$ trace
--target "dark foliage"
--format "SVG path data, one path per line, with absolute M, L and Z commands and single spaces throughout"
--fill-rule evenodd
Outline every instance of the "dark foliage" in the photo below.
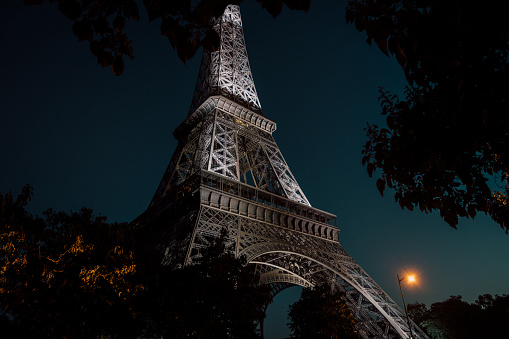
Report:
M 128 224 L 108 224 L 105 217 L 95 217 L 90 209 L 83 208 L 78 212 L 65 213 L 49 210 L 44 213 L 44 218 L 33 217 L 24 209 L 32 194 L 31 186 L 25 186 L 18 198 L 14 199 L 10 193 L 0 196 L 0 325 L 2 336 L 69 338 L 108 336 L 126 338 L 136 337 L 257 338 L 256 323 L 264 317 L 261 307 L 269 301 L 266 287 L 260 287 L 252 266 L 246 266 L 244 261 L 225 250 L 224 237 L 205 249 L 200 263 L 180 269 L 159 266 L 161 257 L 148 243 L 135 241 L 142 238 Z
M 483 338 L 501 338 L 506 337 L 509 330 L 509 295 L 493 296 L 486 294 L 479 297 L 475 303 L 470 304 L 462 300 L 461 296 L 452 296 L 448 299 L 444 301 L 432 304 L 428 310 L 424 304 L 417 303 L 408 305 L 409 316 L 432 338 L 470 339 Z
M 91 51 L 97 59 L 98 64 L 104 67 L 111 66 L 114 74 L 119 76 L 124 70 L 124 56 L 133 59 L 133 53 L 132 42 L 128 37 L 124 29 L 127 21 L 138 21 L 140 17 L 139 9 L 136 0 L 49 0 L 58 2 L 60 12 L 73 22 L 72 29 L 79 41 L 89 41 Z M 228 4 L 238 5 L 243 0 L 144 0 L 143 5 L 150 21 L 161 19 L 161 34 L 167 37 L 172 47 L 177 53 L 180 59 L 184 62 L 192 58 L 201 46 L 210 50 L 215 50 L 219 44 L 219 38 L 209 25 L 210 19 L 221 15 Z M 282 11 L 283 4 L 291 9 L 308 11 L 309 5 L 309 0 L 257 0 L 269 13 L 275 17 Z M 43 4 L 45 0 L 22 0 L 26 4 Z
M 383 53 L 395 56 L 402 68 L 409 83 L 403 100 L 381 89 L 382 114 L 386 116 L 387 129 L 370 124 L 367 129 L 368 140 L 363 151 L 363 164 L 367 164 L 368 175 L 372 175 L 375 169 L 381 169 L 381 177 L 376 183 L 381 195 L 387 186 L 395 191 L 395 199 L 402 207 L 411 210 L 416 207 L 425 212 L 437 211 L 452 228 L 457 226 L 459 217 L 474 218 L 479 211 L 488 214 L 507 232 L 509 228 L 509 208 L 507 176 L 509 172 L 509 84 L 508 80 L 509 24 L 499 2 L 489 1 L 481 4 L 465 1 L 415 0 L 350 0 L 347 10 L 347 21 L 353 23 L 359 31 L 366 31 L 368 44 L 374 41 Z
M 14 200 L 11 193 L 0 195 L 0 309 L 3 325 L 9 325 L 7 331 L 25 333 L 27 337 L 89 337 L 97 335 L 107 335 L 115 333 L 127 338 L 136 325 L 136 315 L 129 305 L 140 292 L 145 288 L 135 280 L 136 268 L 130 248 L 130 239 L 126 237 L 125 224 L 107 224 L 104 217 L 94 217 L 90 209 L 83 208 L 78 212 L 65 213 L 48 210 L 44 213 L 44 218 L 33 217 L 23 209 L 31 197 L 32 191 L 31 186 L 25 186 L 18 198 Z
M 415 302 L 415 303 L 407 305 L 407 309 L 409 316 L 416 324 L 420 324 L 424 319 L 425 315 L 427 311 L 426 305 L 421 303 Z
M 354 316 L 344 301 L 344 294 L 338 291 L 332 291 L 330 285 L 324 284 L 311 289 L 307 288 L 302 291 L 301 297 L 298 301 L 291 305 L 288 316 L 290 320 L 289 326 L 292 331 L 292 338 L 308 338 L 312 339 L 327 338 L 358 338 L 355 328 L 356 324 Z
M 198 264 L 175 270 L 165 266 L 150 285 L 150 290 L 147 294 L 145 301 L 147 320 L 151 325 L 147 333 L 152 337 L 179 338 L 258 338 L 259 334 L 256 327 L 257 323 L 265 317 L 262 306 L 269 302 L 269 291 L 267 286 L 258 286 L 259 277 L 254 273 L 254 266 L 246 266 L 242 259 L 236 259 L 232 253 L 225 248 L 225 235 L 204 251 L 202 261 Z

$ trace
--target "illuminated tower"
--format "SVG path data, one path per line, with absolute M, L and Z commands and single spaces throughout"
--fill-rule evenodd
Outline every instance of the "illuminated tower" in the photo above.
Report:
M 256 265 L 262 283 L 271 285 L 273 296 L 285 288 L 294 285 L 309 287 L 325 282 L 331 283 L 334 287 L 346 292 L 346 301 L 356 317 L 360 334 L 366 338 L 409 338 L 409 329 L 404 313 L 390 298 L 342 248 L 338 239 L 339 231 L 335 224 L 336 216 L 312 207 L 291 172 L 272 135 L 277 125 L 263 115 L 254 84 L 247 56 L 240 13 L 238 6 L 229 5 L 222 16 L 213 21 L 213 27 L 220 37 L 220 48 L 215 52 L 204 52 L 194 95 L 188 117 L 174 132 L 178 144 L 160 184 L 147 210 L 135 222 L 145 225 L 163 225 L 157 232 L 160 249 L 164 254 L 163 263 L 176 266 L 192 264 L 201 255 L 200 250 L 221 234 L 221 229 L 226 229 L 237 256 L 244 255 L 250 264 Z M 414 338 L 428 338 L 418 327 L 413 326 Z

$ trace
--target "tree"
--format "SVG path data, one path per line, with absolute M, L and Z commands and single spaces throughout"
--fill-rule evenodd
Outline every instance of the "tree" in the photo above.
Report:
M 480 309 L 475 305 L 463 301 L 461 296 L 452 296 L 448 299 L 441 302 L 433 303 L 430 308 L 421 319 L 419 325 L 433 338 L 466 338 L 478 338 L 483 337 L 479 330 L 479 323 Z
M 409 317 L 417 324 L 420 324 L 425 318 L 427 311 L 426 305 L 422 303 L 414 302 L 416 303 L 409 304 L 407 305 L 407 309 Z
M 395 191 L 394 197 L 401 207 L 411 210 L 416 207 L 425 212 L 437 210 L 448 224 L 456 228 L 459 217 L 474 218 L 479 211 L 486 213 L 505 230 L 509 232 L 509 200 L 508 196 L 509 152 L 509 86 L 508 82 L 509 30 L 504 12 L 496 1 L 490 1 L 481 5 L 465 1 L 408 0 L 351 0 L 348 5 L 346 20 L 368 35 L 368 43 L 374 41 L 385 55 L 394 55 L 404 71 L 408 84 L 405 91 L 405 98 L 401 99 L 381 89 L 382 114 L 386 116 L 386 128 L 368 124 L 367 133 L 368 138 L 363 151 L 363 161 L 370 177 L 377 168 L 382 172 L 376 184 L 382 196 L 386 186 Z
M 0 314 L 3 323 L 10 331 L 25 334 L 29 337 L 76 337 L 117 334 L 123 337 L 135 337 L 136 315 L 128 305 L 145 288 L 135 280 L 136 267 L 124 224 L 107 224 L 104 217 L 95 217 L 90 209 L 83 208 L 78 212 L 65 213 L 48 210 L 44 213 L 44 218 L 33 217 L 24 209 L 32 194 L 32 188 L 26 185 L 16 200 L 11 193 L 0 195 Z
M 268 286 L 258 284 L 260 277 L 255 274 L 254 266 L 247 265 L 244 259 L 235 258 L 234 253 L 226 248 L 226 232 L 222 237 L 203 250 L 201 262 L 179 269 L 173 269 L 168 266 L 162 267 L 153 282 L 149 283 L 149 292 L 146 296 L 145 305 L 145 313 L 148 318 L 150 335 L 154 337 L 177 338 L 258 338 L 257 324 L 265 317 L 263 306 L 269 303 L 270 299 Z
M 493 306 L 494 300 L 493 296 L 489 294 L 485 294 L 483 295 L 479 295 L 477 301 L 476 299 L 475 304 L 479 306 L 480 308 L 484 310 L 489 308 Z
M 300 299 L 290 306 L 288 315 L 290 320 L 289 326 L 292 331 L 292 337 L 297 338 L 357 338 L 355 318 L 349 308 L 344 301 L 344 294 L 337 290 L 333 291 L 329 285 L 324 284 L 311 288 L 307 288 L 303 289 Z
M 424 304 L 415 303 L 408 305 L 408 310 L 411 317 L 432 339 L 447 338 L 475 339 L 478 338 L 498 338 L 506 336 L 509 330 L 509 325 L 507 321 L 509 318 L 509 296 L 505 295 L 501 296 L 497 295 L 494 297 L 488 294 L 484 294 L 479 296 L 475 303 L 470 304 L 462 300 L 461 296 L 452 296 L 448 299 L 441 302 L 433 303 L 428 310 Z
M 488 294 L 480 295 L 475 303 L 482 308 L 480 321 L 481 323 L 483 336 L 487 338 L 501 338 L 505 336 L 509 333 L 509 295 L 497 295 L 494 297 Z
M 134 54 L 132 44 L 124 30 L 127 20 L 138 21 L 140 17 L 139 10 L 136 0 L 49 0 L 58 2 L 59 10 L 73 22 L 72 29 L 79 41 L 89 41 L 91 51 L 97 59 L 97 63 L 104 67 L 111 66 L 114 74 L 119 76 L 124 70 L 124 56 L 132 59 Z M 238 5 L 243 0 L 144 0 L 143 4 L 150 21 L 161 19 L 161 34 L 167 37 L 172 47 L 177 53 L 180 59 L 185 62 L 194 56 L 197 50 L 201 47 L 211 50 L 215 50 L 219 44 L 219 37 L 209 24 L 210 19 L 221 15 L 228 4 Z M 309 7 L 309 0 L 257 0 L 275 18 L 282 10 L 283 3 L 290 9 L 302 10 L 307 11 Z M 42 4 L 46 0 L 22 0 L 26 4 Z
M 78 212 L 65 213 L 46 210 L 43 218 L 31 216 L 24 208 L 32 196 L 32 188 L 26 185 L 16 200 L 11 193 L 0 195 L 0 324 L 3 335 L 29 337 L 89 337 L 106 336 L 128 338 L 145 337 L 192 338 L 259 338 L 256 325 L 264 317 L 263 306 L 270 302 L 267 286 L 258 286 L 259 277 L 254 273 L 254 266 L 246 265 L 245 260 L 236 258 L 225 244 L 226 234 L 203 250 L 201 262 L 179 269 L 160 265 L 161 254 L 140 236 L 145 231 L 126 224 L 108 224 L 105 217 L 95 217 L 90 209 L 83 208 Z

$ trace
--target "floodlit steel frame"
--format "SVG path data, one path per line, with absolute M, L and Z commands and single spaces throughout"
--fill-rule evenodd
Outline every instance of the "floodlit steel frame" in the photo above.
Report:
M 201 250 L 221 234 L 222 229 L 228 230 L 228 240 L 236 255 L 245 257 L 249 263 L 257 265 L 260 281 L 273 287 L 273 295 L 291 284 L 307 287 L 326 282 L 345 292 L 347 302 L 356 317 L 359 333 L 366 338 L 408 338 L 410 331 L 403 311 L 345 251 L 339 243 L 339 230 L 335 224 L 335 215 L 313 208 L 302 191 L 272 136 L 277 124 L 263 116 L 249 65 L 242 28 L 242 23 L 238 6 L 229 5 L 222 16 L 212 23 L 222 40 L 218 52 L 204 52 L 194 96 L 188 118 L 173 132 L 179 143 L 146 213 L 147 220 L 154 219 L 165 212 L 175 216 L 171 226 L 173 230 L 184 230 L 185 235 L 166 244 L 163 264 L 186 265 L 192 264 L 201 257 Z M 412 324 L 414 338 L 427 338 L 420 328 Z

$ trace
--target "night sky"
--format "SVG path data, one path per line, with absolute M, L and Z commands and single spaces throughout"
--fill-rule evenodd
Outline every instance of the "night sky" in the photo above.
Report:
M 457 231 L 447 225 L 437 213 L 427 214 L 402 210 L 387 190 L 382 198 L 361 163 L 361 150 L 366 139 L 364 129 L 367 122 L 383 124 L 378 101 L 378 86 L 401 94 L 405 84 L 403 73 L 396 61 L 365 42 L 366 36 L 344 22 L 346 1 L 313 1 L 309 13 L 286 10 L 275 20 L 253 0 L 246 0 L 241 7 L 248 53 L 257 91 L 265 116 L 279 124 L 274 136 L 289 166 L 312 206 L 338 215 L 341 245 L 395 301 L 402 305 L 396 275 L 411 270 L 418 272 L 419 286 L 404 288 L 406 301 L 430 304 L 458 294 L 471 303 L 481 294 L 509 294 L 509 238 L 499 226 L 481 214 L 474 221 L 462 219 Z M 130 221 L 144 211 L 160 181 L 176 145 L 172 132 L 187 116 L 197 78 L 201 52 L 184 66 L 159 30 L 160 20 L 150 23 L 140 6 L 141 21 L 127 25 L 126 29 L 133 42 L 134 60 L 127 62 L 124 75 L 117 77 L 97 64 L 87 42 L 78 42 L 71 29 L 71 22 L 59 13 L 55 3 L 38 6 L 24 6 L 21 0 L 9 0 L 0 3 L 0 145 L 0 192 L 18 194 L 23 185 L 29 183 L 34 187 L 34 197 L 28 208 L 32 213 L 41 215 L 46 208 L 66 211 L 89 207 L 112 222 Z M 288 304 L 298 298 L 300 288 L 292 288 L 280 294 L 269 308 L 266 323 L 266 338 L 280 338 L 288 334 L 286 314 Z

